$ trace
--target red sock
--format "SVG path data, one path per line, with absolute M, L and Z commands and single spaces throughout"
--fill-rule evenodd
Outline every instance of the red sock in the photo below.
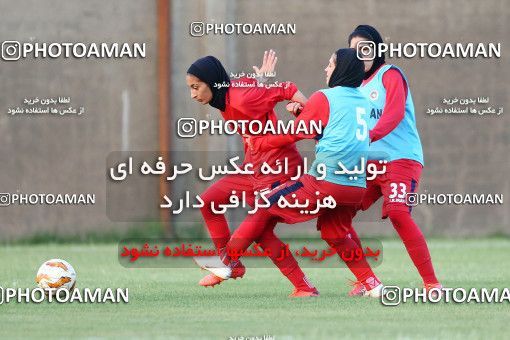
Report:
M 228 254 L 239 254 L 246 251 L 251 244 L 261 237 L 266 228 L 271 228 L 274 224 L 274 217 L 265 210 L 259 210 L 258 212 L 252 215 L 248 214 L 239 227 L 235 231 L 228 242 L 226 248 Z
M 270 249 L 270 257 L 272 261 L 284 275 L 285 275 L 295 288 L 304 291 L 317 291 L 313 284 L 312 285 L 299 266 L 291 251 L 287 251 L 286 245 L 275 235 L 272 228 L 268 227 L 264 232 L 258 241 L 264 250 L 268 248 Z
M 348 232 L 347 237 L 349 237 L 354 241 L 355 241 L 358 246 L 358 247 L 362 247 L 360 238 L 359 237 L 356 231 L 351 226 L 351 228 Z
M 209 204 L 204 204 L 204 207 L 200 209 L 204 219 L 211 238 L 217 250 L 226 247 L 227 242 L 230 238 L 230 231 L 226 219 L 224 215 L 218 215 L 212 212 Z
M 344 261 L 350 270 L 355 276 L 357 280 L 363 284 L 368 290 L 375 288 L 380 282 L 379 280 L 373 272 L 370 266 L 364 256 L 360 260 L 354 261 Z M 354 252 L 359 247 L 356 242 L 352 239 L 348 237 L 345 237 L 341 239 L 329 240 L 328 243 L 336 250 L 337 254 L 341 257 L 342 252 L 350 253 L 352 251 Z
M 217 250 L 225 248 L 227 243 L 231 236 L 228 224 L 224 215 L 215 213 L 212 210 L 211 205 L 213 202 L 216 204 L 226 203 L 230 197 L 229 188 L 231 187 L 235 188 L 237 186 L 231 183 L 236 178 L 222 178 L 219 182 L 215 183 L 204 192 L 200 196 L 205 205 L 201 208 L 201 212 L 211 238 Z M 227 187 L 220 189 L 220 186 Z M 222 185 L 222 181 L 227 183 L 223 184 Z
M 253 215 L 248 215 L 235 232 L 227 244 L 226 253 L 239 253 L 246 250 L 255 240 L 258 240 L 264 250 L 267 247 L 271 248 L 271 260 L 297 289 L 308 291 L 313 291 L 316 289 L 309 282 L 295 259 L 290 253 L 280 259 L 282 249 L 285 249 L 285 244 L 274 234 L 273 229 L 276 224 L 274 217 L 265 211 L 262 210 Z
M 390 211 L 388 215 L 393 225 L 403 242 L 411 259 L 416 267 L 425 284 L 433 284 L 438 283 L 432 263 L 430 253 L 428 249 L 426 241 L 420 229 L 411 217 L 410 213 L 402 211 Z
M 354 238 L 359 239 L 352 227 L 349 229 L 345 227 L 327 224 L 322 226 L 321 227 L 321 238 L 328 243 L 330 247 L 334 248 L 341 259 L 343 251 L 347 254 L 353 252 L 360 247 Z M 364 256 L 360 260 L 345 261 L 346 265 L 355 276 L 357 280 L 363 284 L 368 290 L 375 288 L 380 282 L 372 270 Z M 348 235 L 349 231 L 354 234 L 349 237 Z

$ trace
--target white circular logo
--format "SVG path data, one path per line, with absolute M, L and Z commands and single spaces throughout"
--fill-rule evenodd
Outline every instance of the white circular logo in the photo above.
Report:
M 378 98 L 378 92 L 377 90 L 373 90 L 370 94 L 370 99 L 373 100 L 377 100 Z

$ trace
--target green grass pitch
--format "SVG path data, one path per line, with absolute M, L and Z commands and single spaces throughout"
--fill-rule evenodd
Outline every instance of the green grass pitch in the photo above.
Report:
M 197 268 L 128 269 L 118 265 L 116 244 L 90 245 L 78 244 L 56 245 L 0 246 L 0 287 L 33 287 L 35 274 L 39 265 L 49 258 L 59 257 L 69 261 L 78 272 L 78 287 L 129 287 L 129 304 L 69 304 L 47 303 L 37 304 L 13 303 L 0 305 L 0 339 L 24 338 L 79 338 L 100 339 L 104 338 L 225 339 L 236 336 L 253 337 L 270 335 L 277 339 L 390 338 L 445 338 L 450 339 L 507 338 L 510 331 L 510 304 L 445 304 L 407 304 L 396 307 L 385 307 L 376 299 L 347 297 L 347 279 L 351 277 L 346 269 L 305 268 L 308 276 L 321 292 L 320 298 L 290 299 L 291 286 L 275 268 L 250 269 L 242 280 L 228 281 L 215 288 L 204 289 L 196 284 L 205 273 Z M 476 240 L 431 239 L 429 243 L 438 276 L 447 287 L 510 287 L 510 240 L 501 238 Z M 375 270 L 385 284 L 406 287 L 421 287 L 421 282 L 401 243 L 396 240 L 384 240 L 384 262 Z

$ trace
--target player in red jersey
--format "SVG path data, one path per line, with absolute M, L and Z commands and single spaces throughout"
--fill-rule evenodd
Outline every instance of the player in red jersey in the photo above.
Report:
M 219 60 L 210 55 L 194 62 L 187 71 L 186 81 L 191 93 L 191 98 L 204 105 L 208 104 L 219 110 L 224 120 L 260 121 L 264 126 L 267 122 L 276 123 L 277 117 L 274 108 L 278 102 L 289 100 L 304 104 L 307 99 L 292 82 L 282 83 L 282 87 L 273 87 L 257 86 L 257 79 L 242 78 L 231 80 Z M 201 211 L 211 237 L 216 247 L 219 251 L 225 248 L 230 236 L 230 231 L 224 215 L 215 214 L 211 208 L 212 201 L 216 205 L 227 203 L 234 190 L 239 197 L 245 191 L 250 205 L 254 203 L 254 191 L 269 190 L 287 181 L 296 174 L 297 168 L 302 165 L 302 159 L 294 143 L 254 155 L 247 151 L 246 143 L 244 147 L 245 155 L 244 164 L 251 163 L 254 167 L 255 175 L 227 175 L 212 185 L 200 196 L 205 203 Z M 310 283 L 292 255 L 279 258 L 281 250 L 286 246 L 274 233 L 272 228 L 267 228 L 257 241 L 264 250 L 269 247 L 272 261 L 289 280 L 295 288 L 291 296 L 298 297 L 319 295 L 317 289 Z M 260 167 L 264 162 L 273 167 L 279 159 L 282 163 L 286 157 L 290 174 L 264 175 L 260 172 Z M 265 52 L 262 67 L 254 68 L 257 73 L 272 72 L 277 61 L 274 51 Z M 224 280 L 210 273 L 199 282 L 203 286 L 214 286 Z M 231 278 L 243 277 L 246 269 L 239 260 L 233 270 Z M 216 84 L 225 84 L 228 86 L 220 86 Z
M 337 173 L 338 162 L 341 161 L 349 169 L 358 167 L 368 149 L 368 138 L 366 125 L 360 125 L 359 112 L 370 112 L 371 104 L 358 89 L 364 76 L 363 63 L 356 58 L 356 52 L 352 49 L 340 49 L 331 58 L 325 71 L 329 88 L 314 93 L 297 118 L 297 122 L 321 122 L 324 127 L 322 134 L 307 133 L 267 136 L 250 136 L 246 140 L 253 155 L 290 145 L 301 139 L 317 139 L 316 158 L 308 174 L 303 175 L 297 180 L 287 182 L 271 190 L 265 197 L 270 206 L 247 217 L 228 241 L 226 249 L 220 252 L 220 257 L 213 261 L 206 262 L 197 257 L 197 264 L 224 279 L 231 278 L 238 263 L 238 257 L 232 254 L 242 254 L 252 242 L 268 229 L 273 230 L 276 222 L 292 224 L 326 216 L 333 212 L 338 213 L 340 209 L 359 204 L 362 200 L 366 185 L 365 174 L 361 173 L 358 177 L 349 176 L 345 172 Z M 365 296 L 380 297 L 382 285 L 371 269 L 365 258 L 361 257 L 352 261 L 346 261 L 347 265 L 366 289 Z M 351 226 L 350 215 L 345 214 L 345 228 L 321 230 L 322 236 L 340 256 L 345 252 L 352 252 L 359 247 L 352 239 L 343 237 Z M 330 205 L 319 204 L 319 201 L 327 199 L 336 204 Z M 288 204 L 288 199 L 301 202 L 299 205 Z M 336 210 L 327 209 L 336 206 Z M 323 168 L 322 175 L 318 168 Z M 306 206 L 301 204 L 306 201 Z M 282 199 L 285 204 L 281 205 Z

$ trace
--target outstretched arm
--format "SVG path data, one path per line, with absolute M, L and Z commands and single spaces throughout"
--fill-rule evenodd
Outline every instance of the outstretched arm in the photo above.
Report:
M 321 92 L 315 92 L 310 98 L 299 116 L 295 121 L 295 126 L 300 126 L 301 122 L 304 122 L 305 126 L 309 127 L 311 121 L 321 124 L 323 128 L 327 125 L 329 118 L 329 103 L 326 96 Z M 317 133 L 301 133 L 297 134 L 287 134 L 260 136 L 245 136 L 249 149 L 255 152 L 262 151 L 266 151 L 274 148 L 278 148 L 284 145 L 290 144 L 303 139 L 311 139 L 316 137 Z

